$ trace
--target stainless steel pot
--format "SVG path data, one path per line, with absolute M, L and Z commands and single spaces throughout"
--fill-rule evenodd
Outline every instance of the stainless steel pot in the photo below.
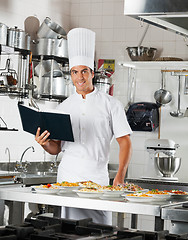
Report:
M 49 56 L 50 55 L 59 57 L 68 58 L 67 44 L 67 40 L 62 38 L 63 39 L 54 39 L 40 38 L 42 39 L 38 39 L 36 42 L 32 42 L 32 49 L 33 55 L 45 55 Z
M 54 39 L 63 37 L 63 36 L 65 37 L 66 36 L 66 32 L 65 31 L 61 26 L 54 22 L 48 17 L 47 16 L 39 28 L 38 32 L 37 33 L 38 38 L 54 38 Z
M 52 86 L 51 84 L 50 77 L 42 77 L 41 80 L 40 85 L 39 94 L 41 97 L 45 97 L 49 98 L 49 97 L 61 99 L 67 97 L 66 94 L 66 79 L 63 77 L 56 77 L 52 79 Z
M 1 23 L 0 24 L 0 44 L 5 45 L 7 44 L 7 30 L 8 28 L 5 24 Z
M 41 61 L 35 68 L 34 71 L 35 76 L 40 76 L 40 72 L 41 74 L 41 76 L 46 77 L 50 77 L 51 73 L 52 70 L 53 72 L 53 77 L 61 77 L 63 73 L 62 72 L 57 62 L 53 60 L 53 69 L 51 69 L 52 64 L 52 60 Z
M 8 32 L 8 34 L 7 45 L 11 47 L 15 47 L 21 49 L 25 49 L 30 50 L 30 36 L 24 31 L 16 27 L 14 28 L 9 28 L 7 32 Z

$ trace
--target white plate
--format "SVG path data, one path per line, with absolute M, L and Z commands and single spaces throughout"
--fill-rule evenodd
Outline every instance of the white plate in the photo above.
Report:
M 61 186 L 60 189 L 66 191 L 66 192 L 70 192 L 74 190 L 77 190 L 81 187 L 79 186 L 71 186 L 73 187 L 67 186 Z
M 152 197 L 145 197 L 131 196 L 126 196 L 125 194 L 125 198 L 129 201 L 134 202 L 150 202 L 154 200 L 156 200 Z
M 31 186 L 31 189 L 34 189 L 33 193 L 34 192 L 44 194 L 55 194 L 59 192 L 60 191 L 59 187 L 58 189 L 47 188 L 43 188 L 39 186 Z
M 113 197 L 111 198 L 115 197 L 119 197 L 125 192 L 123 191 L 114 191 L 104 190 L 103 195 L 105 197 Z
M 127 193 L 137 193 L 142 192 L 140 193 L 145 193 L 149 191 L 149 189 L 145 189 L 136 191 L 128 190 L 125 189 L 124 192 Z
M 156 201 L 162 201 L 160 200 L 164 201 L 162 200 L 167 200 L 171 198 L 171 194 L 166 195 L 168 194 L 147 194 L 153 197 Z
M 73 190 L 73 192 L 78 193 L 76 194 L 80 197 L 89 198 L 98 198 L 102 196 L 103 194 L 103 192 L 81 192 L 78 190 Z

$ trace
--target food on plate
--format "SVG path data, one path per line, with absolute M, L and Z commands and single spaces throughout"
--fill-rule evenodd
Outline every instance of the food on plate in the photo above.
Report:
M 79 183 L 76 182 L 74 183 L 66 181 L 61 182 L 63 183 L 55 183 L 54 185 L 68 187 L 72 187 L 79 186 Z
M 35 188 L 46 189 L 58 189 L 58 186 L 54 186 L 54 184 L 52 185 L 53 184 L 49 184 L 43 185 L 42 184 L 38 186 L 35 186 Z
M 169 193 L 168 192 L 156 189 L 153 189 L 149 191 L 145 194 L 150 194 L 163 195 L 168 195 Z
M 122 191 L 125 189 L 121 186 L 117 186 L 109 185 L 107 186 L 103 186 L 99 189 L 103 190 L 114 191 Z
M 81 181 L 83 182 L 79 182 L 79 185 L 83 187 L 92 188 L 101 188 L 101 185 L 98 184 L 94 182 L 90 181 Z
M 82 188 L 77 191 L 80 192 L 102 192 L 102 190 L 95 188 L 90 188 L 92 187 L 88 188 L 84 187 L 86 188 Z
M 187 192 L 180 190 L 165 190 L 163 191 L 167 192 L 179 195 L 188 195 L 188 192 Z
M 153 197 L 149 195 L 144 193 L 143 193 L 136 193 L 132 194 L 127 194 L 126 196 L 140 197 L 150 197 L 148 198 Z
M 139 186 L 134 184 L 135 183 L 133 183 L 126 182 L 120 185 L 121 186 L 125 189 L 124 190 L 132 191 L 136 191 L 145 190 L 143 188 Z

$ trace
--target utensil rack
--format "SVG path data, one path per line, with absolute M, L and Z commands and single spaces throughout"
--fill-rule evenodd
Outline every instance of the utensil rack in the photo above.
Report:
M 31 53 L 31 51 L 30 50 L 15 48 L 16 47 L 11 47 L 4 45 L 0 45 L 0 55 L 4 55 L 8 56 L 7 59 L 6 66 L 5 70 L 8 70 L 6 73 L 7 75 L 7 72 L 11 75 L 14 74 L 17 81 L 17 84 L 12 86 L 11 85 L 3 86 L 1 84 L 0 91 L 0 95 L 10 95 L 18 96 L 22 98 L 28 97 L 29 91 L 29 90 L 26 83 L 29 79 L 29 60 Z M 9 61 L 11 55 L 16 56 L 18 56 L 19 57 L 18 62 L 19 60 L 18 69 L 18 73 L 13 69 L 11 69 L 9 68 L 10 64 L 10 59 Z M 26 78 L 23 80 L 24 76 Z

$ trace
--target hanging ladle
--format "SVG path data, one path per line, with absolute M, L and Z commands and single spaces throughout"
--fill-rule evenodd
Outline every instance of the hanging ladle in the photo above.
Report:
M 181 78 L 180 76 L 179 76 L 178 80 L 179 78 L 178 85 L 178 107 L 177 111 L 170 112 L 170 115 L 174 117 L 183 117 L 184 114 L 180 111 L 180 82 Z
M 161 89 L 157 90 L 154 94 L 154 97 L 157 103 L 161 105 L 164 105 L 168 103 L 172 100 L 172 96 L 171 92 L 166 90 L 165 88 L 166 76 L 164 76 L 164 72 L 162 70 L 162 78 Z

